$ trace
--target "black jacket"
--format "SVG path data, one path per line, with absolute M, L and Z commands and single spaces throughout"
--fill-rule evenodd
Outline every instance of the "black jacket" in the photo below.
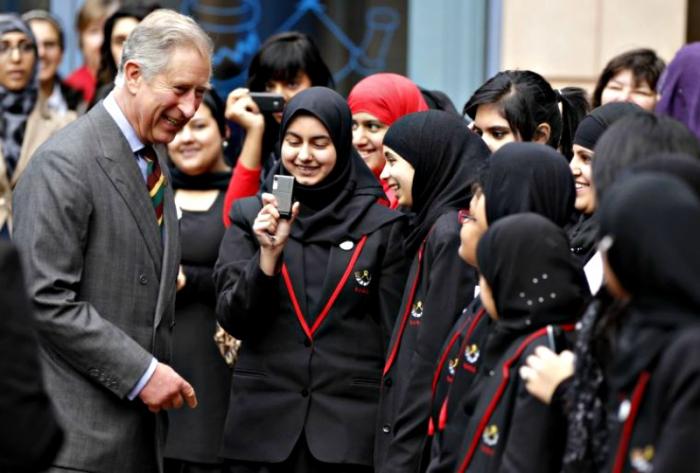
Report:
M 518 373 L 519 368 L 538 345 L 547 345 L 547 332 L 546 327 L 515 337 L 505 345 L 493 342 L 499 336 L 493 329 L 481 354 L 483 358 L 479 373 L 473 382 L 468 395 L 462 400 L 460 408 L 468 419 L 463 435 L 455 469 L 449 471 L 468 472 L 532 473 L 560 472 L 566 429 L 566 419 L 560 411 L 539 401 L 528 393 Z M 571 333 L 574 325 L 569 325 L 565 329 Z M 562 342 L 557 348 L 566 348 Z
M 9 242 L 0 241 L 0 299 L 2 306 L 2 315 L 0 319 L 0 420 L 0 471 L 23 472 L 42 471 L 50 465 L 62 443 L 63 435 L 42 382 L 42 373 L 38 355 L 39 348 L 34 331 L 30 306 L 23 283 L 18 254 Z
M 467 395 L 482 362 L 481 352 L 493 323 L 481 304 L 481 300 L 477 296 L 462 314 L 454 326 L 447 339 L 434 374 L 431 419 L 431 429 L 432 437 L 431 456 L 428 471 L 432 473 L 443 472 L 451 473 L 454 469 L 461 444 L 469 419 L 459 407 L 462 400 Z
M 421 470 L 421 461 L 427 461 L 427 455 L 423 456 L 423 450 L 429 447 L 426 443 L 428 433 L 434 368 L 440 354 L 440 350 L 447 335 L 461 311 L 472 300 L 476 278 L 476 271 L 458 257 L 460 227 L 456 211 L 449 211 L 438 218 L 423 245 L 422 260 L 416 255 L 409 272 L 397 321 L 394 327 L 384 374 L 375 448 L 375 468 L 380 472 L 409 472 Z M 414 284 L 415 288 L 413 300 L 409 300 Z
M 324 251 L 321 245 L 307 245 L 290 238 L 284 250 L 284 263 L 303 319 L 299 319 L 286 284 L 285 272 L 269 277 L 260 270 L 258 243 L 252 231 L 252 223 L 260 208 L 259 198 L 238 200 L 233 207 L 233 223 L 224 236 L 215 275 L 219 295 L 217 310 L 220 323 L 232 335 L 243 341 L 233 376 L 231 396 L 221 453 L 222 457 L 255 462 L 280 462 L 287 458 L 301 435 L 305 435 L 308 446 L 314 457 L 323 462 L 371 465 L 374 431 L 381 375 L 389 334 L 399 307 L 405 276 L 404 254 L 401 247 L 403 220 L 394 220 L 368 235 L 361 252 L 357 251 L 362 240 L 324 249 L 329 253 L 327 267 L 305 263 L 310 252 Z M 308 307 L 304 272 L 314 271 L 326 274 L 317 307 Z M 314 317 L 328 301 L 345 273 L 349 276 L 340 289 L 339 296 L 325 318 Z
M 663 347 L 642 366 L 631 367 L 622 380 L 613 378 L 612 383 L 622 385 L 610 393 L 611 407 L 608 417 L 611 426 L 608 472 L 681 472 L 685 473 L 700 472 L 700 450 L 698 443 L 700 428 L 700 326 L 678 330 L 671 334 L 659 333 L 658 341 L 665 340 Z M 639 345 L 641 358 L 651 347 Z

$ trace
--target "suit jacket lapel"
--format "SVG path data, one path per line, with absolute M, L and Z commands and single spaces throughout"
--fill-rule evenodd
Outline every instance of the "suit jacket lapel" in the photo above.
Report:
M 164 183 L 165 187 L 163 218 L 163 252 L 164 258 L 161 272 L 159 293 L 156 308 L 154 326 L 158 326 L 167 307 L 174 299 L 174 294 L 176 287 L 173 281 L 177 274 L 180 260 L 179 227 L 174 201 L 174 197 L 167 165 L 166 154 L 162 146 L 154 146 L 161 169 L 165 177 Z
M 330 249 L 328 260 L 327 268 L 317 268 L 321 270 L 325 269 L 325 276 L 318 307 L 313 308 L 315 311 L 314 316 L 318 316 L 330 299 L 333 293 L 340 281 L 351 259 L 355 247 L 349 250 L 342 249 L 336 245 L 332 245 Z M 354 274 L 347 280 L 354 281 Z
M 163 249 L 161 230 L 156 221 L 153 206 L 144 180 L 133 153 L 119 128 L 100 103 L 88 114 L 95 125 L 95 132 L 103 151 L 103 155 L 97 157 L 97 161 L 114 185 L 132 214 L 141 233 L 158 273 L 160 273 L 162 267 Z

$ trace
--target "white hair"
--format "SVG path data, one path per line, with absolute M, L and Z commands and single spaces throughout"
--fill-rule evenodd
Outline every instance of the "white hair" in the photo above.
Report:
M 210 38 L 192 18 L 168 9 L 158 9 L 146 16 L 129 35 L 125 43 L 115 82 L 116 87 L 122 87 L 124 83 L 124 65 L 127 61 L 131 60 L 139 64 L 143 76 L 147 81 L 167 68 L 172 52 L 178 47 L 183 46 L 196 49 L 203 57 L 209 61 L 211 72 L 211 57 L 213 50 L 213 44 Z

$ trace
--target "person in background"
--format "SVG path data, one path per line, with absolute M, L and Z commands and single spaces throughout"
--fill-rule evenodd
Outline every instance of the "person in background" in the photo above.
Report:
M 279 125 L 283 112 L 262 114 L 249 92 L 270 92 L 282 95 L 286 103 L 299 92 L 313 86 L 333 87 L 334 83 L 330 70 L 323 60 L 317 47 L 310 37 L 300 32 L 283 32 L 270 37 L 265 41 L 251 61 L 248 72 L 248 79 L 246 87 L 233 90 L 227 98 L 226 118 L 241 127 L 245 133 L 242 146 L 225 199 L 223 218 L 227 227 L 231 224 L 229 213 L 234 200 L 255 195 L 266 178 L 269 171 L 279 160 Z
M 71 112 L 61 115 L 49 109 L 46 102 L 39 102 L 39 64 L 35 40 L 29 26 L 14 14 L 0 14 L 0 237 L 9 238 L 12 227 L 12 190 L 17 184 L 35 150 L 54 133 L 75 118 L 75 114 Z
M 382 144 L 384 136 L 391 125 L 399 118 L 410 113 L 428 110 L 428 107 L 418 87 L 409 79 L 400 75 L 391 73 L 378 73 L 364 78 L 353 87 L 348 96 L 348 101 L 353 117 L 353 144 L 362 158 L 378 179 L 386 163 Z M 390 208 L 396 208 L 398 201 L 388 186 L 388 181 L 381 180 L 382 184 L 389 203 Z
M 372 453 L 379 388 L 387 341 L 399 307 L 406 267 L 402 244 L 405 216 L 378 203 L 384 191 L 352 146 L 352 116 L 344 98 L 327 87 L 312 87 L 297 94 L 286 106 L 281 124 L 281 159 L 268 176 L 270 182 L 278 175 L 295 177 L 294 203 L 289 220 L 280 218 L 276 196 L 267 193 L 235 202 L 233 209 L 233 222 L 224 235 L 215 272 L 218 294 L 217 315 L 222 327 L 243 341 L 231 384 L 231 395 L 221 455 L 230 460 L 230 473 L 249 472 L 350 473 L 372 472 Z
M 406 257 L 412 260 L 403 291 L 402 303 L 389 345 L 384 369 L 375 445 L 375 469 L 380 472 L 423 471 L 421 464 L 427 460 L 432 375 L 443 341 L 460 312 L 473 298 L 476 276 L 474 270 L 457 257 L 460 230 L 459 211 L 469 205 L 469 184 L 476 178 L 477 168 L 485 162 L 490 152 L 483 141 L 469 130 L 461 117 L 448 112 L 430 110 L 406 115 L 395 122 L 384 137 L 385 167 L 380 178 L 387 180 L 401 207 L 412 211 L 410 226 L 403 240 Z
M 82 92 L 84 101 L 87 105 L 92 101 L 96 90 L 97 78 L 97 72 L 100 66 L 100 49 L 104 39 L 103 26 L 106 20 L 119 6 L 118 0 L 85 0 L 78 13 L 76 20 L 76 27 L 79 37 L 79 44 L 83 57 L 84 64 L 72 72 L 66 79 L 66 84 L 73 88 Z
M 216 297 L 212 272 L 225 229 L 221 217 L 224 193 L 230 179 L 230 169 L 224 161 L 223 143 L 228 134 L 224 116 L 224 104 L 215 91 L 208 91 L 194 116 L 167 146 L 173 166 L 171 172 L 176 204 L 180 214 L 180 235 L 182 248 L 181 267 L 175 309 L 176 325 L 173 330 L 173 346 L 172 367 L 191 382 L 197 393 L 198 409 L 173 411 L 169 415 L 168 437 L 164 451 L 166 473 L 224 472 L 222 461 L 218 456 L 229 397 L 231 372 L 216 346 L 214 336 L 217 329 L 215 309 Z
M 695 42 L 684 46 L 678 51 L 662 76 L 658 88 L 660 99 L 656 107 L 656 113 L 673 117 L 684 124 L 700 139 L 700 85 L 697 79 L 700 73 L 700 42 Z
M 576 189 L 576 199 L 575 206 L 577 213 L 574 220 L 567 229 L 571 244 L 572 252 L 580 259 L 589 282 L 591 292 L 595 294 L 602 285 L 602 261 L 596 251 L 597 219 L 594 214 L 597 206 L 592 176 L 592 164 L 595 157 L 594 149 L 598 140 L 612 123 L 630 114 L 642 111 L 641 107 L 631 102 L 612 102 L 595 109 L 581 121 L 576 131 L 573 148 L 574 156 L 570 163 L 570 167 L 575 181 Z
M 32 10 L 23 14 L 22 18 L 31 28 L 37 44 L 39 62 L 39 102 L 45 102 L 48 109 L 60 115 L 64 115 L 69 111 L 77 111 L 82 99 L 80 92 L 66 85 L 58 74 L 58 69 L 62 61 L 64 49 L 64 34 L 59 20 L 49 13 L 43 10 Z
M 633 102 L 648 111 L 653 111 L 658 100 L 657 85 L 666 64 L 652 49 L 635 49 L 623 53 L 611 59 L 606 65 L 598 79 L 593 93 L 591 102 L 593 109 L 611 102 Z
M 570 160 L 573 154 L 572 147 L 573 135 L 579 123 L 589 110 L 585 91 L 579 88 L 572 87 L 556 90 L 539 74 L 526 70 L 501 71 L 478 88 L 464 106 L 463 113 L 473 120 L 472 129 L 481 136 L 493 153 L 507 142 L 518 141 L 529 141 L 548 145 L 558 150 Z
M 212 42 L 203 30 L 190 18 L 170 10 L 157 10 L 141 22 L 126 41 L 115 89 L 102 103 L 56 134 L 36 152 L 13 194 L 16 221 L 14 238 L 24 262 L 29 293 L 34 305 L 46 384 L 66 433 L 66 441 L 50 472 L 70 470 L 111 473 L 133 472 L 154 473 L 162 471 L 162 451 L 167 424 L 162 409 L 197 406 L 194 388 L 169 366 L 176 290 L 180 253 L 178 224 L 164 147 L 191 120 L 210 85 Z
M 121 59 L 123 46 L 130 33 L 143 18 L 159 7 L 156 3 L 145 5 L 130 5 L 121 7 L 105 21 L 103 33 L 104 40 L 100 48 L 100 65 L 97 74 L 96 92 L 90 104 L 90 108 L 100 100 L 104 99 L 114 87 L 114 82 Z
M 31 317 L 31 306 L 27 297 L 18 252 L 10 242 L 0 241 L 0 299 L 3 305 L 3 311 L 0 320 L 0 416 L 3 420 L 0 424 L 0 470 L 6 472 L 38 473 L 49 467 L 62 444 L 63 434 L 50 400 L 43 385 L 42 369 L 39 359 L 39 347 Z

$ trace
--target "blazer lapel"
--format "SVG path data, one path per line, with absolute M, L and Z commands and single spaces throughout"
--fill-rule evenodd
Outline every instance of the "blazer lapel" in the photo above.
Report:
M 163 249 L 161 230 L 156 221 L 153 206 L 144 179 L 138 166 L 134 155 L 119 128 L 100 102 L 89 114 L 95 125 L 95 131 L 103 151 L 103 155 L 97 157 L 97 161 L 116 188 L 134 218 L 158 272 L 162 269 Z
M 352 242 L 355 244 L 349 249 L 343 249 L 336 245 L 331 246 L 328 261 L 327 268 L 325 268 L 325 276 L 318 307 L 313 308 L 315 318 L 321 312 L 329 300 L 341 280 L 344 273 L 345 272 L 354 252 L 357 242 Z M 352 273 L 348 281 L 354 282 L 356 276 Z
M 303 315 L 308 325 L 312 326 L 312 317 L 317 314 L 310 314 L 306 296 L 304 265 L 304 252 L 303 245 L 291 238 L 287 242 L 284 254 L 284 259 L 289 273 L 293 288 Z

